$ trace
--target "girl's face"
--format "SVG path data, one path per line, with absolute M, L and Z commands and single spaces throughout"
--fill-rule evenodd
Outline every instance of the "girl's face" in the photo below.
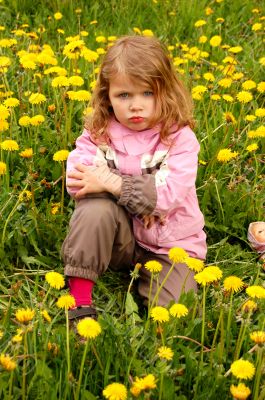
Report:
M 155 111 L 155 98 L 152 89 L 144 83 L 136 81 L 132 81 L 128 76 L 121 74 L 111 79 L 109 85 L 109 99 L 113 109 L 116 118 L 121 124 L 130 129 L 136 131 L 141 131 L 152 127 L 152 121 Z

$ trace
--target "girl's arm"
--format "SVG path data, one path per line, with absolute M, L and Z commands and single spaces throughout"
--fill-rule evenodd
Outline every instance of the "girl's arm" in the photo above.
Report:
M 80 190 L 80 187 L 72 185 L 77 181 L 69 176 L 73 173 L 78 172 L 75 166 L 78 164 L 81 164 L 87 166 L 96 166 L 101 164 L 108 164 L 104 156 L 104 152 L 94 143 L 92 141 L 90 137 L 88 131 L 84 130 L 81 136 L 78 137 L 76 141 L 76 147 L 70 154 L 67 160 L 66 181 L 67 190 L 70 195 L 74 197 L 78 190 Z
M 167 214 L 170 210 L 181 206 L 190 190 L 195 190 L 195 184 L 197 172 L 199 145 L 195 135 L 190 128 L 186 127 L 176 134 L 174 145 L 172 145 L 167 158 L 161 165 L 159 169 L 153 174 L 147 174 L 140 176 L 123 176 L 122 180 L 121 195 L 117 203 L 123 206 L 131 213 L 135 215 L 157 215 L 159 216 Z

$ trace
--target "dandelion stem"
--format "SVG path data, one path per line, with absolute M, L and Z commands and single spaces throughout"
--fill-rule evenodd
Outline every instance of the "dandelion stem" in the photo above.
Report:
M 153 306 L 157 300 L 162 289 L 164 285 L 174 268 L 175 264 L 175 262 L 173 262 L 172 265 L 169 270 L 161 284 L 157 291 L 151 304 L 151 308 L 150 306 L 151 310 Z
M 253 400 L 258 400 L 259 398 L 259 389 L 261 376 L 262 358 L 263 349 L 259 346 L 258 346 L 257 350 L 257 354 L 256 371 L 254 384 L 253 395 Z
M 84 366 L 86 356 L 88 348 L 88 344 L 89 342 L 87 339 L 86 344 L 84 350 L 82 359 L 81 363 L 79 376 L 77 388 L 75 395 L 75 400 L 77 400 L 79 399 L 80 389 L 82 378 Z
M 230 340 L 230 329 L 231 325 L 232 307 L 233 295 L 233 291 L 231 291 L 230 297 L 230 301 L 228 317 L 227 321 L 226 336 L 227 353 L 229 352 Z
M 69 326 L 68 309 L 66 308 L 65 307 L 66 324 L 66 339 L 67 357 L 67 367 L 68 377 L 70 373 L 71 372 L 70 355 L 69 337 Z

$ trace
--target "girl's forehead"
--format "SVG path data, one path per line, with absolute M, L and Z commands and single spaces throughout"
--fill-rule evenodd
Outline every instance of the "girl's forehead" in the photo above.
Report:
M 111 78 L 110 78 L 109 82 L 110 88 L 112 85 L 112 87 L 116 86 L 117 87 L 144 87 L 142 88 L 151 86 L 147 83 L 147 82 L 140 78 L 133 77 L 127 74 L 123 73 L 124 74 L 118 74 Z

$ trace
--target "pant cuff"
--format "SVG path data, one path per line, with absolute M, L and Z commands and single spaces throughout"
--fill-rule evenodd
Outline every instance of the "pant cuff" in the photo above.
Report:
M 91 270 L 88 268 L 78 267 L 74 267 L 68 264 L 68 265 L 65 266 L 64 271 L 64 272 L 66 276 L 77 277 L 91 280 L 92 281 L 96 282 L 99 276 L 95 271 Z

